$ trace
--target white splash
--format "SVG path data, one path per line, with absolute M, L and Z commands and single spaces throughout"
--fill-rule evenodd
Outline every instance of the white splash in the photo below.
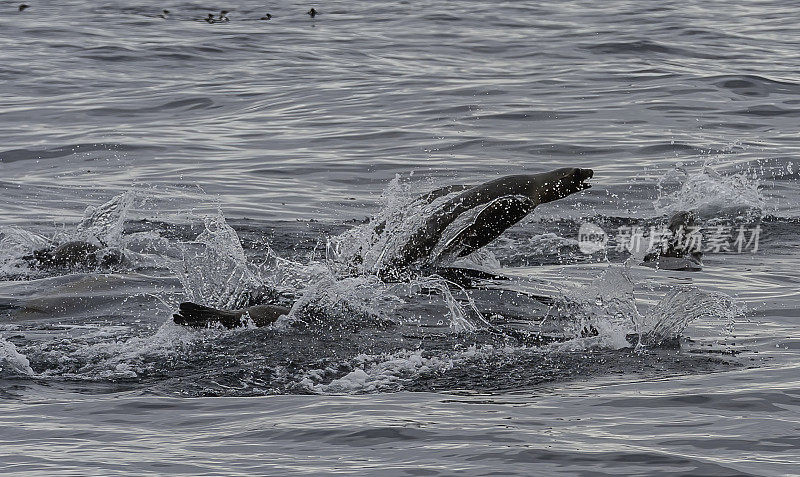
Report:
M 389 286 L 374 276 L 363 276 L 338 279 L 328 272 L 317 275 L 310 285 L 300 291 L 301 296 L 294 304 L 288 316 L 289 320 L 299 320 L 304 321 L 309 317 L 317 317 L 321 324 L 330 328 L 355 325 L 362 323 L 374 324 L 382 322 L 392 322 L 393 311 L 404 301 L 391 291 Z
M 82 220 L 77 224 L 76 233 L 70 235 L 69 240 L 82 240 L 94 243 L 99 242 L 106 246 L 120 246 L 124 230 L 124 223 L 132 207 L 135 195 L 132 189 L 114 197 L 100 206 L 88 206 L 85 210 Z
M 3 369 L 8 369 L 12 372 L 32 376 L 35 374 L 27 357 L 23 354 L 19 352 L 14 344 L 5 340 L 0 335 L 0 374 L 5 370 Z
M 14 226 L 9 226 L 4 228 L 0 234 L 0 277 L 5 276 L 12 276 L 18 273 L 22 272 L 26 273 L 30 271 L 22 258 L 36 250 L 49 247 L 50 245 L 50 240 L 43 236 Z
M 205 229 L 192 243 L 184 244 L 182 260 L 174 265 L 174 271 L 181 281 L 187 299 L 196 303 L 222 309 L 240 309 L 269 294 L 266 283 L 250 265 L 237 234 L 225 221 L 224 217 L 220 213 L 214 216 L 208 216 L 204 218 Z
M 340 235 L 329 239 L 326 248 L 326 260 L 330 269 L 339 276 L 358 275 L 374 275 L 380 273 L 396 256 L 407 242 L 410 236 L 422 226 L 426 217 L 450 197 L 449 193 L 430 201 L 412 191 L 412 183 L 401 180 L 400 176 L 396 175 L 381 196 L 381 210 L 365 224 L 356 227 Z
M 731 325 L 736 317 L 742 315 L 745 311 L 742 305 L 726 294 L 703 291 L 695 287 L 684 286 L 672 288 L 656 305 L 651 308 L 642 316 L 637 324 L 640 338 L 640 344 L 656 346 L 667 340 L 678 338 L 690 323 L 700 318 L 707 317 L 724 318 Z
M 692 286 L 674 286 L 652 307 L 643 307 L 638 303 L 634 284 L 630 276 L 630 260 L 622 265 L 612 265 L 587 285 L 561 288 L 560 311 L 568 313 L 574 319 L 565 325 L 565 336 L 574 336 L 573 340 L 554 346 L 558 348 L 597 346 L 620 349 L 631 345 L 626 336 L 634 334 L 638 336 L 637 346 L 658 346 L 667 340 L 678 338 L 691 322 L 704 317 L 726 318 L 729 322 L 744 311 L 740 304 L 724 293 L 704 291 Z
M 665 215 L 680 211 L 693 211 L 705 218 L 724 216 L 743 217 L 749 219 L 759 218 L 768 204 L 760 189 L 758 180 L 743 173 L 724 176 L 715 171 L 710 165 L 704 164 L 700 171 L 692 173 L 681 168 L 669 172 L 659 182 L 659 196 L 653 203 L 658 212 Z M 679 184 L 678 188 L 669 193 L 666 189 L 675 189 L 668 185 L 670 182 Z
M 472 298 L 466 290 L 454 283 L 437 276 L 431 276 L 413 280 L 409 285 L 412 290 L 417 289 L 419 294 L 422 289 L 437 290 L 442 298 L 448 310 L 449 327 L 454 333 L 469 332 L 474 332 L 480 329 L 489 329 L 493 328 L 480 311 Z M 451 287 L 459 290 L 467 303 L 463 305 L 456 299 L 451 291 Z

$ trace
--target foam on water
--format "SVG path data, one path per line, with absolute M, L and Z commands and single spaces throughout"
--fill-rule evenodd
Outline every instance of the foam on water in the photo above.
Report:
M 142 373 L 152 373 L 158 371 L 157 366 L 163 366 L 163 358 L 170 358 L 184 351 L 197 340 L 197 336 L 172 323 L 166 322 L 152 335 L 141 337 L 132 336 L 121 339 L 118 332 L 101 340 L 91 339 L 66 352 L 59 358 L 62 369 L 45 370 L 41 375 L 46 376 L 101 381 L 136 378 Z
M 403 384 L 419 374 L 442 371 L 454 367 L 454 359 L 444 356 L 424 357 L 422 350 L 410 351 L 405 351 L 382 355 L 371 355 L 361 354 L 353 360 L 354 370 L 343 376 L 324 383 L 325 377 L 331 370 L 318 369 L 307 372 L 305 376 L 299 380 L 299 384 L 311 392 L 319 394 L 356 394 L 397 391 L 404 388 Z

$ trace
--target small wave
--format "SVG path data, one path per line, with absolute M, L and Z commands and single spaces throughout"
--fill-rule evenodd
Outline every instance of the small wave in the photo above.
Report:
M 772 104 L 766 104 L 764 105 L 760 105 L 748 106 L 747 108 L 731 112 L 731 114 L 735 114 L 747 116 L 766 117 L 789 116 L 800 116 L 800 110 L 796 109 L 783 108 Z
M 522 120 L 537 121 L 541 121 L 573 118 L 583 113 L 588 113 L 588 111 L 568 111 L 570 112 L 561 111 L 524 110 L 526 111 L 518 111 L 490 114 L 481 115 L 480 119 L 495 119 L 517 121 Z
M 780 94 L 795 95 L 800 94 L 800 84 L 792 82 L 776 80 L 762 76 L 754 75 L 726 75 L 724 76 L 714 76 L 703 79 L 718 87 L 729 90 L 739 95 L 753 97 L 767 97 L 772 94 Z
M 128 48 L 117 46 L 109 46 L 103 46 L 91 48 L 85 48 L 81 50 L 80 56 L 84 58 L 107 62 L 133 62 L 143 60 L 142 56 L 137 52 Z
M 698 146 L 677 142 L 662 143 L 641 147 L 637 150 L 641 154 L 658 154 L 671 153 L 676 154 L 680 153 L 689 154 L 719 154 L 728 153 L 732 152 L 719 149 Z
M 203 110 L 212 108 L 215 104 L 214 101 L 208 98 L 201 97 L 199 98 L 189 98 L 172 101 L 160 105 L 141 108 L 109 108 L 109 107 L 90 109 L 86 111 L 89 114 L 101 116 L 136 115 L 137 114 L 152 114 L 175 110 L 184 111 Z
M 126 144 L 104 143 L 81 143 L 42 149 L 17 149 L 4 151 L 0 152 L 0 162 L 8 163 L 18 161 L 26 160 L 47 159 L 63 157 L 81 153 L 97 151 L 130 151 L 148 148 L 152 146 L 143 146 Z
M 539 144 L 531 146 L 520 147 L 515 149 L 524 151 L 534 155 L 541 155 L 566 156 L 595 155 L 609 154 L 620 151 L 617 149 L 611 148 L 583 146 L 575 144 L 564 144 L 550 143 L 548 144 Z
M 674 53 L 674 49 L 665 45 L 655 42 L 647 40 L 633 40 L 635 41 L 615 42 L 609 42 L 583 46 L 584 49 L 597 53 L 609 53 L 613 54 L 620 53 L 640 53 L 644 52 L 665 53 Z
M 464 19 L 460 16 L 444 13 L 431 13 L 433 14 L 428 14 L 421 17 L 421 19 L 426 20 L 437 22 L 449 22 L 460 21 Z
M 678 47 L 668 45 L 650 40 L 633 40 L 629 41 L 609 42 L 591 45 L 582 45 L 583 49 L 599 54 L 645 55 L 654 54 L 661 54 L 684 57 L 690 57 L 710 59 L 721 59 L 726 57 L 700 52 Z

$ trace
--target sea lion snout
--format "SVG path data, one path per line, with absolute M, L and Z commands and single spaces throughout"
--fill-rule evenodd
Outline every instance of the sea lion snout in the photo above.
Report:
M 586 183 L 585 181 L 592 178 L 594 174 L 593 169 L 583 168 L 576 168 L 572 171 L 571 175 L 573 179 L 578 190 L 583 190 L 591 188 L 591 184 Z

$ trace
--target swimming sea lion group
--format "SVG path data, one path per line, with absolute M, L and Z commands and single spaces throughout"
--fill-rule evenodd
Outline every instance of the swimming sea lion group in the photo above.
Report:
M 394 257 L 384 263 L 381 269 L 374 271 L 383 279 L 389 281 L 399 279 L 410 266 L 421 263 L 430 264 L 465 256 L 486 245 L 501 235 L 504 230 L 520 221 L 538 205 L 556 200 L 591 187 L 586 181 L 594 176 L 592 169 L 562 168 L 547 173 L 505 176 L 474 187 L 451 186 L 428 193 L 422 198 L 431 201 L 463 188 L 462 192 L 445 202 L 430 214 L 422 226 L 409 236 Z M 225 327 L 231 328 L 246 325 L 248 319 L 258 327 L 274 323 L 280 316 L 289 313 L 289 308 L 272 305 L 259 305 L 237 310 L 220 310 L 192 303 L 181 303 L 178 312 L 173 315 L 175 323 L 189 326 L 204 327 L 211 323 L 218 323 Z M 434 256 L 430 253 L 439 247 L 443 232 L 465 213 L 483 207 L 474 218 L 467 222 L 455 236 L 444 244 L 441 252 Z
M 476 186 L 450 186 L 432 191 L 418 198 L 429 203 L 449 195 L 454 195 L 427 215 L 424 222 L 397 247 L 394 255 L 381 262 L 372 272 L 386 282 L 401 281 L 414 274 L 446 271 L 460 271 L 446 268 L 448 263 L 472 253 L 488 244 L 532 212 L 538 205 L 563 198 L 592 187 L 587 181 L 594 176 L 592 169 L 574 168 L 561 168 L 547 173 L 504 176 Z M 272 304 L 261 304 L 237 310 L 220 310 L 192 303 L 182 303 L 173 318 L 177 324 L 202 328 L 214 322 L 231 329 L 249 323 L 259 326 L 267 326 L 289 312 L 289 308 Z M 119 251 L 81 241 L 72 241 L 36 251 L 24 258 L 35 268 L 89 268 L 108 267 L 121 263 L 124 257 Z M 673 270 L 697 270 L 701 268 L 701 252 L 683 249 L 678 240 L 673 240 L 660 250 L 645 255 L 642 265 Z M 678 237 L 680 231 L 694 224 L 694 216 L 687 212 L 678 212 L 670 218 L 669 229 Z M 443 234 L 452 226 L 458 228 L 445 239 Z M 382 232 L 386 223 L 376 225 L 376 232 Z

